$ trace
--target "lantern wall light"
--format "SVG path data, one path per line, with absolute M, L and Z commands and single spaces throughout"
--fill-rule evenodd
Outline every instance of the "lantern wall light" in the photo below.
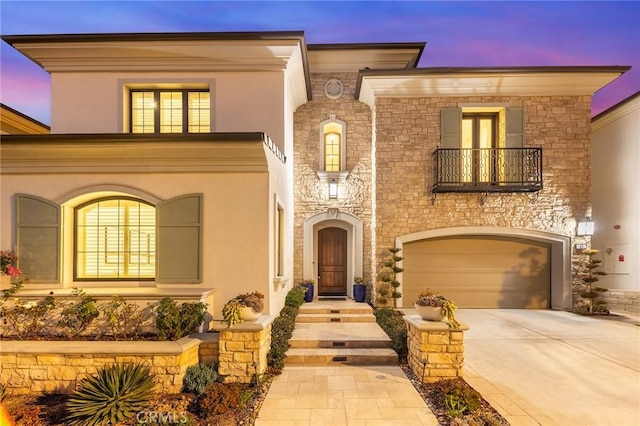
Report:
M 577 226 L 577 233 L 576 231 L 577 236 L 591 236 L 594 234 L 594 230 L 595 226 L 594 221 L 592 221 L 590 217 L 586 217 L 578 221 Z

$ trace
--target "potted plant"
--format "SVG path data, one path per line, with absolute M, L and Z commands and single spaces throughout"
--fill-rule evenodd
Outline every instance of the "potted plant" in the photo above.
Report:
M 354 300 L 361 303 L 365 301 L 366 297 L 366 284 L 364 284 L 364 277 L 354 276 L 353 292 Z
M 222 311 L 224 319 L 230 326 L 245 321 L 257 320 L 264 308 L 264 295 L 261 293 L 256 291 L 251 293 L 240 294 L 226 303 Z
M 301 286 L 306 288 L 305 298 L 305 302 L 313 302 L 314 294 L 314 280 L 312 279 L 306 279 L 302 282 Z
M 452 301 L 441 295 L 428 289 L 424 289 L 418 296 L 414 304 L 415 309 L 417 310 L 422 319 L 430 321 L 440 321 L 446 318 L 448 321 L 450 327 L 456 328 L 460 328 L 460 323 L 456 320 L 455 315 L 456 306 Z

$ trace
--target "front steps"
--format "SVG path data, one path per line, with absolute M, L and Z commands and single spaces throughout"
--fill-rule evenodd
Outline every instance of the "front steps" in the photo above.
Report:
M 376 324 L 372 309 L 368 304 L 349 301 L 318 301 L 302 305 L 296 321 L 296 325 L 290 342 L 291 346 L 287 352 L 286 365 L 325 365 L 348 364 L 371 365 L 396 365 L 398 361 L 397 354 L 389 347 L 390 339 L 382 329 Z

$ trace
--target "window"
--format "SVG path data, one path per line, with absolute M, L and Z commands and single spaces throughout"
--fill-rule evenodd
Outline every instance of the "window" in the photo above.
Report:
M 156 245 L 156 216 L 155 207 L 143 201 L 131 198 L 104 198 L 84 204 L 76 208 L 75 274 L 77 279 L 91 279 L 95 280 L 106 279 L 153 279 L 155 275 Z
M 130 90 L 130 132 L 135 133 L 206 133 L 211 131 L 210 120 L 210 93 L 206 90 L 181 90 L 175 89 L 161 90 Z
M 277 204 L 275 226 L 276 262 L 276 276 L 284 276 L 284 210 L 280 204 Z
M 323 172 L 342 172 L 346 170 L 345 123 L 336 119 L 334 115 L 330 115 L 329 120 L 323 121 L 320 125 L 320 153 L 319 170 Z

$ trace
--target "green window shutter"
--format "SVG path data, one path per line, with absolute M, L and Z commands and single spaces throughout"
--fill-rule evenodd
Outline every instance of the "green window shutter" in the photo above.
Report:
M 506 122 L 506 148 L 522 148 L 524 145 L 524 109 L 522 108 L 508 107 L 505 112 L 506 116 L 505 118 Z
M 462 113 L 462 109 L 458 108 L 443 108 L 441 111 L 441 141 L 440 148 L 455 149 L 461 149 L 461 144 Z
M 202 279 L 201 273 L 202 269 L 201 252 L 202 228 L 202 194 L 189 194 L 164 201 L 156 207 L 157 239 L 156 283 L 200 283 Z
M 59 205 L 39 197 L 23 194 L 16 194 L 16 228 L 17 253 L 19 260 L 19 267 L 30 282 L 49 283 L 60 283 L 60 248 L 61 210 Z

